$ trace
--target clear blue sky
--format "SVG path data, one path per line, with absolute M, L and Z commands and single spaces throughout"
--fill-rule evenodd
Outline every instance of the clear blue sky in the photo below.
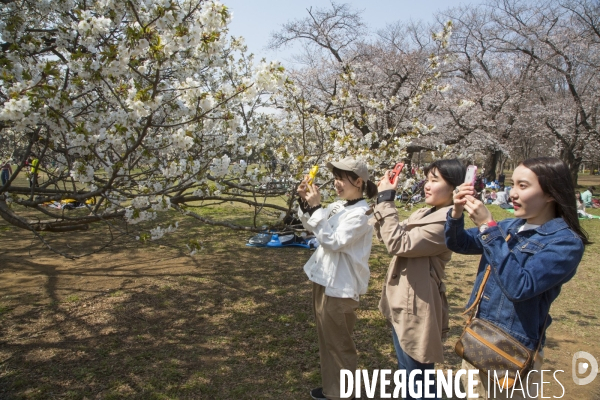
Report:
M 279 29 L 287 21 L 307 16 L 306 8 L 328 8 L 331 2 L 323 0 L 220 0 L 233 12 L 233 19 L 230 25 L 230 33 L 235 36 L 243 36 L 246 40 L 249 51 L 254 53 L 259 59 L 264 57 L 270 60 L 276 59 L 284 62 L 290 59 L 290 55 L 295 50 L 271 51 L 265 49 L 270 37 L 270 33 Z M 415 20 L 432 21 L 434 12 L 463 4 L 479 4 L 481 0 L 351 0 L 337 0 L 338 4 L 349 3 L 353 9 L 363 10 L 363 19 L 372 31 L 385 27 L 386 24 L 401 21 Z

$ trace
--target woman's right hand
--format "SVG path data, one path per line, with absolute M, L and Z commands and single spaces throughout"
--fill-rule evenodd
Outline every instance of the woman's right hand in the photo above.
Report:
M 377 184 L 379 194 L 380 193 L 387 190 L 397 190 L 398 183 L 399 183 L 397 179 L 395 183 L 390 183 L 390 175 L 392 172 L 392 170 L 387 170 L 385 173 L 383 178 Z
M 451 216 L 456 219 L 460 218 L 464 211 L 464 206 L 468 200 L 464 197 L 468 195 L 473 196 L 475 192 L 473 184 L 465 183 L 456 188 L 454 192 L 453 199 L 454 205 Z

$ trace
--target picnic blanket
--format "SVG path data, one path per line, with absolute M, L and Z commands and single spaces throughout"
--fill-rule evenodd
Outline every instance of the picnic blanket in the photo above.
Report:
M 285 233 L 262 232 L 248 239 L 246 246 L 255 247 L 268 247 L 272 248 L 291 247 L 314 248 L 318 246 L 317 240 L 307 239 L 297 235 L 293 232 Z

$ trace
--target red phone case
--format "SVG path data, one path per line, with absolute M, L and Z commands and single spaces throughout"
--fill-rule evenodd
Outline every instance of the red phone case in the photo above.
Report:
M 405 164 L 401 162 L 396 164 L 390 175 L 390 183 L 394 184 L 397 178 L 403 169 L 404 165 Z

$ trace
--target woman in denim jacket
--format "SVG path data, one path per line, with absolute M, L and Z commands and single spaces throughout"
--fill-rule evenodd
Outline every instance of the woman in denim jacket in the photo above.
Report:
M 490 264 L 491 274 L 485 286 L 476 316 L 496 324 L 529 349 L 535 350 L 545 328 L 551 323 L 549 312 L 551 304 L 559 295 L 562 285 L 573 277 L 584 252 L 584 245 L 589 243 L 587 235 L 579 224 L 574 196 L 574 187 L 567 165 L 559 159 L 548 157 L 527 159 L 515 169 L 513 176 L 514 188 L 509 193 L 514 205 L 516 218 L 495 222 L 486 207 L 473 196 L 473 187 L 465 183 L 455 190 L 453 210 L 449 211 L 445 229 L 446 243 L 449 249 L 461 254 L 482 254 L 473 290 L 467 306 L 473 304 L 486 268 Z M 476 228 L 465 230 L 463 210 L 467 211 Z M 539 371 L 543 360 L 543 352 L 539 351 L 533 369 Z M 537 389 L 531 384 L 539 380 L 539 373 L 529 380 L 532 397 Z M 484 386 L 480 383 L 478 390 L 480 398 L 488 399 Z M 473 369 L 471 365 L 463 360 L 463 369 Z M 479 381 L 488 382 L 485 377 Z M 518 389 L 515 394 L 523 393 Z

